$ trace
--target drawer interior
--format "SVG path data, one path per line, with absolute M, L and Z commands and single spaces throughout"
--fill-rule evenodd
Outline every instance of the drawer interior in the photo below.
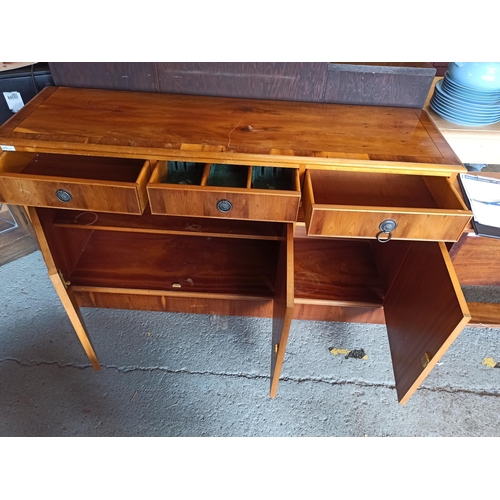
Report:
M 274 167 L 264 167 L 252 167 L 252 188 L 258 189 L 285 190 L 295 190 L 294 181 L 294 173 L 295 175 L 294 169 Z
M 298 191 L 296 180 L 296 169 L 265 166 L 247 166 L 227 164 L 211 164 L 177 161 L 169 161 L 165 162 L 158 162 L 155 174 L 150 182 L 155 183 L 174 184 L 200 186 L 226 187 L 270 190 L 277 190 Z
M 164 174 L 161 182 L 169 184 L 194 185 L 201 185 L 205 164 L 192 162 L 172 161 L 168 161 L 164 166 Z
M 233 165 L 219 164 L 211 164 L 207 182 L 207 186 L 233 187 L 238 188 L 246 188 L 248 183 L 248 167 L 242 167 Z
M 451 209 L 462 210 L 467 209 L 456 194 L 447 177 L 376 173 L 308 170 L 312 190 L 314 198 L 314 203 L 328 205 L 366 206 L 373 207 L 399 207 L 433 209 Z
M 131 159 L 55 154 L 46 154 L 40 153 L 33 156 L 18 173 L 30 175 L 57 177 L 76 179 L 87 179 L 117 182 L 126 182 L 135 183 L 141 172 L 144 167 L 145 161 L 141 159 Z

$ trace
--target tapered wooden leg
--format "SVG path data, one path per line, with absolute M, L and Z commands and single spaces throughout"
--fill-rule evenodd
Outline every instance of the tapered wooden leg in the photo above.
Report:
M 95 371 L 99 371 L 101 367 L 92 345 L 83 319 L 81 315 L 80 309 L 73 292 L 70 287 L 68 287 L 59 273 L 54 274 L 49 274 L 50 278 L 67 314 L 84 349 Z
M 270 397 L 272 398 L 276 397 L 277 393 L 278 385 L 284 359 L 293 313 L 293 307 L 287 309 L 281 322 L 273 320 L 272 350 L 271 371 L 271 380 Z
M 66 282 L 58 267 L 61 264 L 56 264 L 50 245 L 47 239 L 47 235 L 41 222 L 38 210 L 34 207 L 28 207 L 28 213 L 33 225 L 40 247 L 43 257 L 47 266 L 49 276 L 71 322 L 82 345 L 93 367 L 97 372 L 101 368 L 87 332 L 84 321 L 81 315 L 80 308 L 71 288 Z M 46 227 L 49 234 L 51 226 L 47 223 Z
M 272 346 L 271 361 L 271 377 L 270 398 L 276 397 L 278 385 L 287 344 L 294 306 L 294 283 L 293 279 L 294 275 L 293 260 L 293 224 L 286 224 L 284 231 L 284 239 L 281 244 L 276 279 L 273 312 Z

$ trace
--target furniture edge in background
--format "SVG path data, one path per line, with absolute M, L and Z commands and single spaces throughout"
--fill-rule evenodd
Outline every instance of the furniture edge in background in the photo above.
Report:
M 234 62 L 214 63 L 180 62 L 143 63 L 119 62 L 80 62 L 76 63 L 60 62 L 49 63 L 56 87 L 61 86 L 198 95 L 312 102 L 320 102 L 422 108 L 436 72 L 432 63 L 407 62 L 373 63 L 277 62 Z

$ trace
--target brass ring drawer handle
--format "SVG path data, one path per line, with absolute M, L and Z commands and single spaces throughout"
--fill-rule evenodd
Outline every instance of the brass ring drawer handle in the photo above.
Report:
M 222 199 L 217 202 L 216 206 L 219 211 L 223 213 L 226 213 L 232 210 L 233 206 L 231 202 L 226 199 Z
M 59 201 L 66 203 L 71 201 L 72 200 L 72 196 L 70 192 L 66 190 L 62 189 L 58 189 L 55 193 Z
M 392 219 L 385 219 L 379 226 L 380 232 L 376 236 L 377 240 L 382 243 L 386 243 L 392 239 L 392 232 L 397 226 L 397 222 Z M 386 235 L 386 238 L 381 236 Z

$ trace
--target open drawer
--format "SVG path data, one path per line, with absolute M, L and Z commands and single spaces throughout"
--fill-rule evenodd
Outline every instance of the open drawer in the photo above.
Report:
M 152 214 L 242 219 L 261 221 L 290 222 L 296 221 L 300 201 L 300 186 L 298 169 L 292 168 L 262 167 L 170 161 L 159 161 L 156 165 L 147 188 Z
M 334 237 L 377 238 L 381 241 L 391 239 L 432 240 L 437 241 L 457 241 L 472 216 L 471 211 L 467 209 L 448 177 L 340 171 L 307 169 L 305 175 L 303 201 L 307 235 Z
M 146 184 L 150 176 L 150 162 L 145 160 L 59 154 L 5 152 L 0 155 L 0 201 L 10 204 L 121 213 L 134 214 L 141 214 L 147 204 Z

